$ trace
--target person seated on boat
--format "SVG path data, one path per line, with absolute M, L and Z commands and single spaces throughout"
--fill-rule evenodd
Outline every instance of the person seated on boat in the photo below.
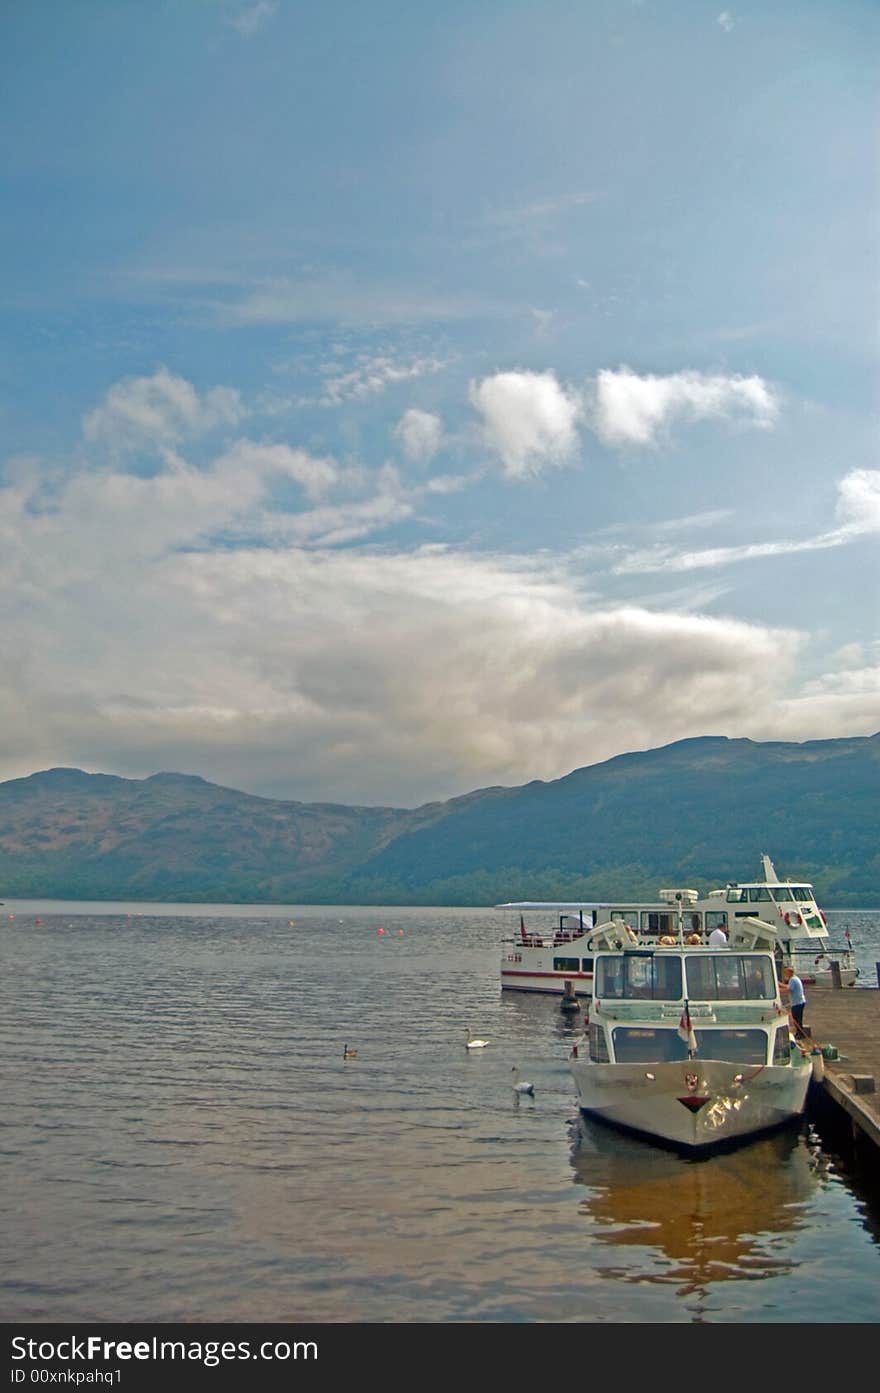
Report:
M 696 932 L 691 932 L 686 939 L 686 943 L 691 946 L 700 946 L 702 943 L 702 938 L 700 933 Z
M 670 935 L 662 935 L 659 939 L 659 945 L 664 946 L 675 946 L 676 940 L 674 936 Z

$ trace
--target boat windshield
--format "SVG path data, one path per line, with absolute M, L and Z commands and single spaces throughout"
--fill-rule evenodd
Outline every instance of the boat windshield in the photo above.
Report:
M 776 979 L 770 958 L 763 954 L 737 954 L 724 952 L 709 954 L 694 954 L 686 956 L 687 997 L 692 1000 L 710 1001 L 715 1000 L 773 1000 L 776 995 Z
M 617 1063 L 660 1063 L 688 1058 L 688 1048 L 675 1029 L 667 1027 L 646 1028 L 616 1027 L 612 1033 L 615 1059 Z M 759 1065 L 767 1063 L 767 1037 L 764 1031 L 757 1029 L 696 1029 L 696 1058 L 720 1060 L 741 1064 Z
M 760 903 L 790 901 L 812 901 L 814 897 L 812 887 L 808 885 L 786 885 L 782 883 L 774 883 L 767 885 L 750 885 L 744 886 L 732 885 L 727 888 L 726 895 L 727 901 L 733 903 Z
M 682 973 L 680 957 L 636 951 L 601 955 L 596 961 L 594 991 L 597 998 L 678 1001 L 682 999 Z

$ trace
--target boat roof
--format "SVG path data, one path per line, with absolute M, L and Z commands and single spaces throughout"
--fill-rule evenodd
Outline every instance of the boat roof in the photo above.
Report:
M 494 908 L 514 910 L 540 910 L 571 911 L 621 908 L 626 906 L 670 909 L 669 903 L 662 901 L 642 901 L 619 899 L 605 902 L 589 901 L 564 902 L 534 901 L 510 902 L 498 904 Z
M 761 888 L 772 890 L 778 887 L 791 887 L 813 889 L 812 883 L 785 879 L 786 880 L 768 881 L 762 880 L 729 882 L 726 888 L 742 889 Z

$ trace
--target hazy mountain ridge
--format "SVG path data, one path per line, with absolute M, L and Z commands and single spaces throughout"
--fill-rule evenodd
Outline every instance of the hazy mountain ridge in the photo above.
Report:
M 661 884 L 715 885 L 758 875 L 760 852 L 771 854 L 781 875 L 811 877 L 826 905 L 880 904 L 880 855 L 876 830 L 880 798 L 880 734 L 799 744 L 699 737 L 578 769 L 555 781 L 487 788 L 410 810 L 267 799 L 210 783 L 196 776 L 162 772 L 140 781 L 70 769 L 52 769 L 0 784 L 0 895 L 12 896 L 349 903 L 478 904 L 513 898 L 653 896 Z

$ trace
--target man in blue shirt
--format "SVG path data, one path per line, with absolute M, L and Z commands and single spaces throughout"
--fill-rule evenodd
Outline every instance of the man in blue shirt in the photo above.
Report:
M 803 1016 L 806 999 L 804 987 L 801 979 L 790 966 L 783 969 L 783 989 L 787 990 L 790 1013 L 795 1023 L 795 1032 L 798 1037 L 804 1036 L 803 1021 Z

